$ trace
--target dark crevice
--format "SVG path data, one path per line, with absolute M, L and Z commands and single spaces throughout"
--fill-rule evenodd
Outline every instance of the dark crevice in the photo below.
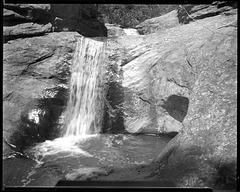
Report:
M 126 59 L 122 59 L 122 62 L 120 66 L 122 66 L 120 67 L 124 66 L 132 61 L 137 58 L 146 53 L 144 52 L 142 53 L 141 53 L 138 55 L 128 59 L 124 58 Z
M 117 133 L 121 133 L 125 132 L 124 123 L 123 113 L 121 105 L 124 100 L 123 89 L 121 85 L 119 83 L 115 82 L 109 82 L 108 87 L 109 85 L 109 88 L 106 96 L 106 100 L 104 116 L 103 121 L 102 133 L 111 133 L 115 134 Z
M 143 97 L 140 97 L 138 98 L 145 102 L 149 103 L 151 106 L 151 102 L 147 100 L 142 98 Z
M 172 96 L 169 96 L 167 100 L 166 100 L 162 106 L 169 114 L 171 116 L 175 119 L 179 121 L 181 123 L 187 114 L 189 102 L 189 99 L 186 97 L 174 95 L 170 95 Z

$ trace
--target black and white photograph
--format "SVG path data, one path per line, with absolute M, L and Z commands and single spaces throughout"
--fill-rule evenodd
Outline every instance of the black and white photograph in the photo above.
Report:
M 80 3 L 54 4 L 27 3 L 17 4 L 7 0 L 2 3 L 3 11 L 3 87 L 2 172 L 2 189 L 67 189 L 81 191 L 101 188 L 113 191 L 121 188 L 135 191 L 168 189 L 208 191 L 218 192 L 225 191 L 237 191 L 239 179 L 237 172 L 237 10 L 237 1 L 208 1 L 208 3 L 158 4 L 113 4 Z

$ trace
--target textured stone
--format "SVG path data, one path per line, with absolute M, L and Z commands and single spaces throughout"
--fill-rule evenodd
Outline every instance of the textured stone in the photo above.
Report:
M 221 190 L 228 190 L 236 188 L 237 134 L 237 37 L 236 23 L 237 19 L 237 10 L 232 8 L 222 14 L 202 18 L 200 22 L 192 22 L 187 25 L 178 25 L 153 34 L 138 36 L 124 36 L 107 39 L 107 49 L 109 68 L 108 74 L 111 82 L 116 85 L 121 103 L 113 103 L 112 109 L 119 114 L 123 114 L 123 123 L 127 131 L 134 133 L 138 132 L 149 133 L 180 132 L 171 141 L 155 162 L 148 165 L 116 172 L 114 179 L 125 180 L 155 180 L 160 182 L 168 180 L 172 186 L 181 187 L 208 187 Z M 3 71 L 4 99 L 4 138 L 11 134 L 15 127 L 14 121 L 19 119 L 21 112 L 26 110 L 27 103 L 34 98 L 39 98 L 46 87 L 56 86 L 61 82 L 67 82 L 66 73 L 68 67 L 64 68 L 64 64 L 71 61 L 71 55 L 75 42 L 74 33 L 51 33 L 44 37 L 20 39 L 4 44 Z M 79 175 L 72 175 L 74 180 Z M 112 174 L 105 176 L 111 178 Z
M 52 31 L 52 27 L 51 23 L 49 23 L 45 25 L 43 25 L 35 23 L 22 23 L 24 24 L 20 24 L 12 26 L 4 26 L 3 28 L 3 32 L 4 40 L 5 42 L 12 39 L 23 38 L 27 37 L 45 35 L 43 34 L 48 33 Z
M 166 14 L 159 17 L 155 17 L 155 18 L 148 19 L 136 26 L 136 28 L 139 32 L 139 33 L 143 35 L 144 34 L 148 34 L 153 33 L 177 26 L 179 23 L 177 15 L 177 11 L 175 10 L 172 11 Z
M 123 170 L 102 178 L 107 179 L 113 177 L 117 180 L 123 180 L 140 181 L 145 180 L 150 181 L 154 180 L 159 182 L 167 180 L 177 187 L 210 187 L 215 190 L 236 190 L 237 146 L 237 34 L 236 26 L 237 14 L 223 14 L 212 17 L 207 17 L 201 20 L 202 25 L 197 22 L 192 22 L 187 25 L 180 25 L 155 34 L 133 37 L 123 36 L 116 39 L 123 51 L 121 56 L 122 60 L 115 57 L 117 62 L 122 61 L 123 69 L 123 80 L 124 96 L 125 122 L 133 126 L 125 128 L 133 132 L 137 131 L 139 127 L 145 127 L 149 131 L 149 125 L 154 124 L 155 118 L 162 124 L 161 114 L 170 114 L 175 119 L 183 117 L 176 117 L 170 109 L 174 106 L 176 110 L 186 111 L 186 105 L 180 106 L 178 101 L 182 100 L 186 104 L 185 99 L 176 99 L 176 95 L 189 100 L 187 113 L 182 122 L 182 130 L 170 141 L 165 149 L 153 163 L 137 168 Z M 156 109 L 158 115 L 154 115 L 150 109 Z M 236 13 L 237 9 L 230 9 L 231 13 Z M 176 100 L 171 103 L 173 94 Z
M 41 98 L 54 98 L 57 93 L 54 93 L 53 89 L 62 86 L 67 88 L 68 79 L 70 74 L 69 68 L 71 64 L 72 55 L 75 48 L 76 37 L 81 36 L 77 33 L 69 32 L 63 32 L 59 33 L 51 33 L 45 36 L 21 39 L 13 40 L 4 44 L 3 59 L 3 134 L 4 139 L 8 140 L 12 134 L 17 130 L 17 122 L 21 119 L 21 114 L 36 108 L 36 106 L 28 104 L 32 101 Z
M 49 22 L 51 17 L 50 16 L 50 4 L 4 4 L 4 11 L 3 16 L 4 22 L 4 26 L 11 26 L 22 23 L 32 22 L 41 24 L 45 24 Z
M 235 14 L 236 10 L 233 9 L 237 8 L 237 2 L 233 1 L 216 1 L 211 4 L 207 4 L 193 5 L 190 4 L 181 6 L 178 8 L 178 14 L 179 22 L 182 23 L 186 24 L 193 21 L 194 20 L 198 20 L 203 19 L 208 17 L 212 17 L 217 15 L 222 14 L 228 15 Z
M 107 36 L 107 30 L 103 23 L 99 20 L 97 9 L 95 5 L 91 4 L 80 4 L 76 5 L 66 4 L 4 4 L 4 8 L 3 21 L 4 27 L 3 32 L 4 38 L 4 42 L 14 39 L 19 38 L 23 38 L 31 36 L 37 36 L 54 31 L 56 32 L 67 31 L 74 31 L 88 37 L 101 36 Z

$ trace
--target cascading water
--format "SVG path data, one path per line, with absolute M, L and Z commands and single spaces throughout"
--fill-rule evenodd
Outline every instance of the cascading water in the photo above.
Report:
M 64 153 L 78 154 L 84 156 L 90 156 L 92 155 L 85 151 L 79 146 L 84 142 L 90 138 L 98 136 L 96 134 L 100 132 L 102 124 L 105 96 L 105 77 L 106 68 L 104 63 L 105 55 L 105 43 L 87 38 L 82 37 L 77 40 L 76 48 L 73 56 L 72 71 L 70 82 L 70 94 L 67 109 L 65 115 L 65 126 L 66 130 L 65 134 L 61 137 L 51 141 L 46 141 L 37 145 L 31 149 L 31 153 L 34 153 L 35 159 L 42 161 L 46 155 L 47 156 L 57 154 L 60 156 Z
M 72 136 L 83 136 L 89 134 L 95 133 L 99 133 L 101 126 L 103 110 L 104 110 L 104 74 L 105 70 L 103 60 L 104 62 L 104 53 L 105 47 L 104 42 L 97 41 L 82 37 L 82 38 L 78 40 L 77 45 L 74 56 L 72 67 L 72 73 L 70 85 L 70 95 L 67 112 L 67 128 L 66 132 L 65 137 Z
M 65 128 L 63 136 L 54 140 L 48 140 L 33 147 L 25 150 L 24 152 L 33 158 L 29 159 L 24 159 L 11 157 L 4 160 L 4 184 L 8 186 L 53 186 L 62 178 L 69 180 L 77 179 L 79 175 L 85 174 L 86 170 L 91 171 L 97 170 L 102 167 L 118 168 L 131 167 L 141 164 L 147 164 L 157 157 L 160 152 L 166 145 L 170 138 L 162 138 L 144 135 L 138 136 L 119 134 L 115 135 L 107 134 L 98 134 L 101 129 L 104 111 L 105 100 L 105 87 L 107 79 L 105 73 L 107 68 L 105 65 L 105 43 L 87 38 L 82 37 L 78 39 L 76 49 L 73 57 L 72 70 L 72 74 L 70 82 L 70 92 L 68 106 L 65 112 Z

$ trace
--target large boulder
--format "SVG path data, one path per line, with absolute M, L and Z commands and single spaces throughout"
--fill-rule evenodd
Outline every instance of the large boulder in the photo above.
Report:
M 182 127 L 182 122 L 187 113 L 190 93 L 191 89 L 191 83 L 195 80 L 188 65 L 183 57 L 185 57 L 181 48 L 176 47 L 175 41 L 170 36 L 166 35 L 169 31 L 158 36 L 124 36 L 108 40 L 109 49 L 108 56 L 109 65 L 114 69 L 112 73 L 117 74 L 115 79 L 111 80 L 118 85 L 118 91 L 114 91 L 118 98 L 118 101 L 122 101 L 121 103 L 117 103 L 117 108 L 122 111 L 124 119 L 124 126 L 127 131 L 131 133 L 168 133 L 181 131 Z M 114 100 L 114 95 L 111 100 Z
M 205 18 L 201 20 L 202 25 L 197 22 L 192 22 L 187 25 L 179 25 L 173 28 L 154 34 L 133 37 L 125 36 L 120 37 L 115 40 L 115 49 L 119 51 L 124 49 L 118 59 L 115 54 L 116 61 L 122 65 L 122 83 L 124 99 L 123 107 L 125 111 L 124 121 L 127 130 L 134 132 L 142 127 L 149 131 L 149 127 L 159 125 L 160 111 L 165 111 L 174 118 L 174 107 L 178 112 L 174 119 L 182 123 L 182 130 L 169 142 L 167 146 L 154 162 L 148 165 L 126 170 L 117 170 L 107 176 L 99 176 L 96 180 L 107 180 L 113 178 L 117 180 L 127 180 L 154 181 L 162 182 L 168 180 L 172 187 L 210 187 L 216 190 L 236 190 L 237 146 L 237 30 L 236 26 L 237 16 L 237 9 L 231 9 L 231 14 L 222 14 Z M 189 102 L 187 112 L 185 106 L 180 106 L 186 102 L 188 97 Z M 186 111 L 185 117 L 180 113 Z M 116 42 L 120 45 L 117 49 Z
M 4 44 L 3 49 L 3 138 L 8 141 L 11 137 L 22 125 L 22 120 L 26 119 L 26 117 L 34 123 L 43 110 L 45 110 L 44 114 L 49 113 L 42 107 L 38 108 L 43 102 L 48 103 L 44 106 L 52 105 L 61 106 L 65 103 L 67 98 L 63 96 L 59 96 L 59 91 L 63 91 L 68 89 L 68 79 L 70 75 L 70 67 L 73 53 L 75 49 L 76 37 L 81 36 L 75 32 L 61 32 L 59 33 L 51 33 L 45 36 L 13 40 Z M 55 107 L 55 111 L 61 111 L 59 107 Z M 7 149 L 4 144 L 4 150 Z M 56 117 L 56 121 L 60 117 Z M 48 128 L 50 132 L 50 127 L 48 127 Z
M 76 31 L 82 35 L 90 37 L 97 36 L 107 36 L 107 30 L 103 22 L 99 19 L 96 5 L 80 4 L 76 5 L 66 4 L 4 4 L 3 19 L 3 23 L 4 27 L 3 32 L 5 42 L 12 39 L 43 35 L 50 32 L 72 31 Z

